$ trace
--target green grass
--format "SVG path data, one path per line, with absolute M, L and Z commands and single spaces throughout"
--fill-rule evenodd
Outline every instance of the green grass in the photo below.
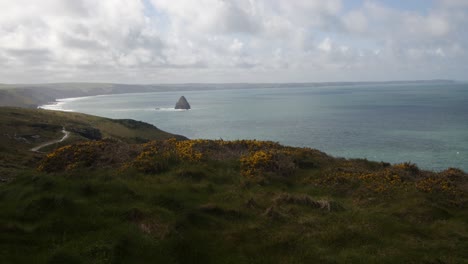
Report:
M 0 227 L 2 234 L 0 241 L 0 254 L 7 263 L 42 263 L 57 261 L 81 263 L 202 263 L 299 263 L 310 262 L 333 263 L 462 263 L 468 259 L 465 249 L 468 245 L 467 211 L 463 208 L 447 207 L 431 202 L 431 197 L 414 189 L 396 190 L 389 194 L 373 195 L 371 203 L 366 197 L 362 202 L 354 195 L 345 196 L 323 191 L 323 187 L 313 185 L 272 183 L 266 186 L 245 186 L 240 183 L 238 169 L 227 169 L 215 163 L 202 164 L 180 164 L 163 173 L 148 175 L 132 171 L 121 173 L 112 170 L 84 169 L 60 173 L 46 174 L 26 170 L 9 184 L 0 187 Z M 305 203 L 277 202 L 278 197 L 285 195 L 306 195 L 316 200 L 325 199 L 338 205 L 329 211 Z
M 468 261 L 468 242 L 467 211 L 459 208 L 443 208 L 427 201 L 426 195 L 417 195 L 416 191 L 396 192 L 390 200 L 378 197 L 373 205 L 359 206 L 349 197 L 339 197 L 329 194 L 326 198 L 341 205 L 341 209 L 330 211 L 301 204 L 275 204 L 274 199 L 281 194 L 307 194 L 316 199 L 324 197 L 319 187 L 301 185 L 288 187 L 282 185 L 243 187 L 235 180 L 239 172 L 224 173 L 220 178 L 220 168 L 205 172 L 201 178 L 188 178 L 179 176 L 181 169 L 175 168 L 158 175 L 146 175 L 138 173 L 121 174 L 107 170 L 83 170 L 49 175 L 27 170 L 9 184 L 0 187 L 0 254 L 4 263 L 61 263 L 65 262 L 80 263 L 304 263 L 312 262 L 331 263 L 460 263 Z M 273 205 L 277 214 L 272 216 L 265 213 Z M 196 170 L 198 166 L 192 165 L 189 170 Z M 248 200 L 256 202 L 254 206 L 249 205 Z M 302 191 L 289 192 L 295 188 Z
M 115 139 L 100 142 L 90 141 L 76 134 L 70 141 L 77 143 L 67 148 L 50 152 L 59 155 L 29 154 L 26 142 L 15 149 L 3 144 L 0 169 L 11 174 L 10 181 L 0 184 L 0 258 L 2 263 L 468 263 L 468 220 L 467 199 L 468 177 L 466 173 L 453 169 L 438 173 L 420 170 L 410 163 L 395 165 L 359 160 L 336 159 L 316 150 L 284 147 L 270 142 L 246 141 L 161 141 L 143 145 L 137 144 L 134 135 L 142 135 L 154 129 L 144 124 L 127 121 L 114 121 L 85 115 L 34 110 L 2 109 L 2 125 L 24 131 L 31 129 L 45 137 L 61 136 L 52 127 L 68 122 L 73 125 L 98 128 L 102 133 Z M 162 169 L 148 172 L 139 167 L 149 165 L 143 161 L 166 162 Z M 257 159 L 256 153 L 266 153 L 268 160 Z M 37 167 L 48 163 L 47 172 L 40 172 Z M 29 126 L 32 121 L 49 126 Z M 245 172 L 253 168 L 256 176 Z M 160 158 L 171 152 L 169 159 Z M 198 152 L 203 156 L 194 160 Z

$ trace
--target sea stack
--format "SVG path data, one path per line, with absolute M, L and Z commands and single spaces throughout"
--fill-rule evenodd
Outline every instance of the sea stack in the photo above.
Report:
M 175 109 L 184 109 L 186 110 L 191 109 L 190 105 L 184 96 L 181 96 L 177 103 L 176 102 Z

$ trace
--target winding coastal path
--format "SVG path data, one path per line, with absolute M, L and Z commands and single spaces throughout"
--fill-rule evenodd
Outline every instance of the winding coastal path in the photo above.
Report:
M 37 152 L 39 152 L 39 150 L 47 146 L 64 141 L 65 140 L 69 137 L 70 132 L 65 130 L 65 128 L 63 128 L 61 132 L 65 135 L 61 138 L 61 139 L 49 141 L 40 145 L 30 149 L 30 151 Z

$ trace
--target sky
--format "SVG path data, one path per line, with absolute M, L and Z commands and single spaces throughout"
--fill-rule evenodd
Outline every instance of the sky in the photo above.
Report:
M 0 0 L 0 83 L 95 82 L 130 83 L 201 83 L 371 81 L 441 79 L 468 80 L 468 0 L 198 0 Z

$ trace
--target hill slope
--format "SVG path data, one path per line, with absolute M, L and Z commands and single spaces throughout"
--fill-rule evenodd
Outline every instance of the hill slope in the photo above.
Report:
M 98 95 L 127 93 L 150 92 L 158 91 L 161 87 L 155 87 L 143 85 L 108 84 L 88 83 L 59 83 L 60 84 L 12 85 L 0 85 L 0 106 L 10 106 L 32 108 L 55 101 L 56 99 L 63 98 L 77 97 Z
M 421 170 L 409 163 L 391 165 L 387 163 L 333 158 L 317 150 L 282 146 L 276 143 L 251 140 L 230 141 L 216 140 L 178 140 L 163 132 L 158 136 L 152 135 L 156 128 L 130 120 L 119 121 L 78 114 L 2 108 L 2 132 L 17 128 L 17 136 L 2 145 L 2 152 L 20 161 L 25 153 L 30 153 L 27 134 L 40 135 L 42 140 L 59 137 L 62 126 L 77 131 L 68 143 L 46 153 L 33 153 L 34 157 L 20 166 L 5 168 L 5 162 L 0 167 L 14 174 L 13 180 L 0 184 L 0 257 L 4 263 L 464 263 L 468 262 L 468 212 L 467 208 L 468 174 L 457 169 L 448 169 L 439 173 Z M 86 128 L 91 136 L 96 128 L 102 135 L 113 136 L 102 140 L 91 140 L 78 133 Z M 144 143 L 136 143 L 151 136 L 163 139 Z
M 168 133 L 161 130 L 149 124 L 133 120 L 124 119 L 120 120 L 105 118 L 78 113 L 43 110 L 41 109 L 26 109 L 20 108 L 0 107 L 0 146 L 0 151 L 2 154 L 0 161 L 4 178 L 9 174 L 5 168 L 22 168 L 30 164 L 31 161 L 39 159 L 42 155 L 29 151 L 31 148 L 52 140 L 63 138 L 62 129 L 63 128 L 70 132 L 70 137 L 65 141 L 45 149 L 41 149 L 41 151 L 46 151 L 62 145 L 66 145 L 75 142 L 86 140 L 94 140 L 106 138 L 111 138 L 129 143 L 144 142 L 151 140 L 172 138 L 185 139 L 185 137 Z

